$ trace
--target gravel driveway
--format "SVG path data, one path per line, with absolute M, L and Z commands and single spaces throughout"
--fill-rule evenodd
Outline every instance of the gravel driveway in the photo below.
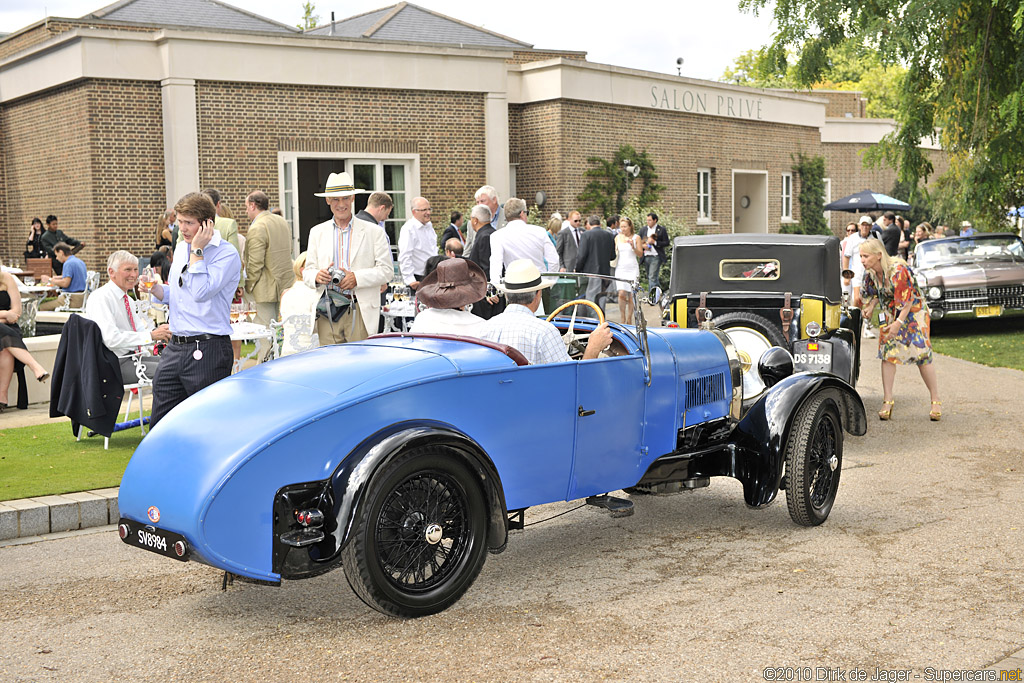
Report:
M 480 577 L 461 602 L 442 614 L 414 621 L 388 619 L 364 606 L 349 589 L 342 571 L 276 588 L 237 583 L 222 593 L 220 573 L 202 565 L 182 564 L 123 546 L 112 531 L 0 548 L 0 681 L 181 680 L 626 680 L 762 681 L 765 667 L 817 667 L 910 672 L 925 681 L 926 670 L 981 669 L 1024 647 L 1024 508 L 1020 417 L 1024 412 L 1024 373 L 937 357 L 945 414 L 941 423 L 928 422 L 928 394 L 913 368 L 898 371 L 894 420 L 884 424 L 873 417 L 881 402 L 878 363 L 867 350 L 860 389 L 869 413 L 869 435 L 847 438 L 840 494 L 828 522 L 810 530 L 791 523 L 783 499 L 763 511 L 745 508 L 738 482 L 715 478 L 709 488 L 667 496 L 638 498 L 635 516 L 620 520 L 588 507 L 514 533 L 506 553 L 488 558 Z M 536 522 L 577 507 L 576 502 L 530 509 L 526 520 Z M 782 670 L 793 681 L 804 672 Z

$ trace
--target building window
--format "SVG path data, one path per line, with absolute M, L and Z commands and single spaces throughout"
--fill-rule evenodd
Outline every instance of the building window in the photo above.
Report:
M 781 211 L 781 218 L 784 220 L 792 220 L 792 173 L 784 173 L 782 176 Z
M 711 221 L 711 173 L 710 169 L 697 169 L 697 205 L 698 221 Z

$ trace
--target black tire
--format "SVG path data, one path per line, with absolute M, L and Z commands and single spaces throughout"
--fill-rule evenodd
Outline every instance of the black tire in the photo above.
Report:
M 827 519 L 836 498 L 842 467 L 843 433 L 838 410 L 834 402 L 819 396 L 812 398 L 797 412 L 785 450 L 786 466 L 785 487 L 788 510 L 793 521 L 802 526 L 818 526 Z
M 764 317 L 755 313 L 743 312 L 729 312 L 713 318 L 712 322 L 718 329 L 727 330 L 733 328 L 747 328 L 757 332 L 766 337 L 772 346 L 779 346 L 789 350 L 789 344 L 782 332 L 781 328 Z
M 483 491 L 471 472 L 449 451 L 440 447 L 424 446 L 401 454 L 374 476 L 369 486 L 365 500 L 354 515 L 351 538 L 343 553 L 343 565 L 348 582 L 360 599 L 369 606 L 386 614 L 402 617 L 418 617 L 440 612 L 455 603 L 468 589 L 481 571 L 486 555 L 487 512 Z M 427 535 L 431 530 L 438 535 L 435 540 Z

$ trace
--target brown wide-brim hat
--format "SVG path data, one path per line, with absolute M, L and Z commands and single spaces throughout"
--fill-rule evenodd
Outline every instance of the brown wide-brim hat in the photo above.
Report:
M 435 270 L 424 278 L 417 290 L 417 299 L 429 308 L 448 309 L 456 309 L 483 299 L 487 289 L 486 275 L 478 265 L 463 258 L 455 257 L 442 260 Z

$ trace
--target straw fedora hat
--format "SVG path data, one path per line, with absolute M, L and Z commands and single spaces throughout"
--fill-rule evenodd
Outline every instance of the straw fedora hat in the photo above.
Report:
M 501 282 L 500 289 L 506 293 L 527 293 L 551 287 L 556 283 L 557 278 L 542 278 L 536 265 L 529 259 L 519 259 L 511 262 L 507 267 L 505 275 Z
M 448 309 L 461 308 L 484 298 L 487 288 L 486 274 L 478 265 L 463 258 L 454 257 L 441 261 L 435 270 L 424 278 L 417 290 L 417 299 L 429 308 Z
M 354 188 L 351 176 L 347 171 L 340 173 L 331 173 L 328 177 L 324 192 L 313 194 L 318 197 L 343 197 L 366 193 L 366 190 Z

